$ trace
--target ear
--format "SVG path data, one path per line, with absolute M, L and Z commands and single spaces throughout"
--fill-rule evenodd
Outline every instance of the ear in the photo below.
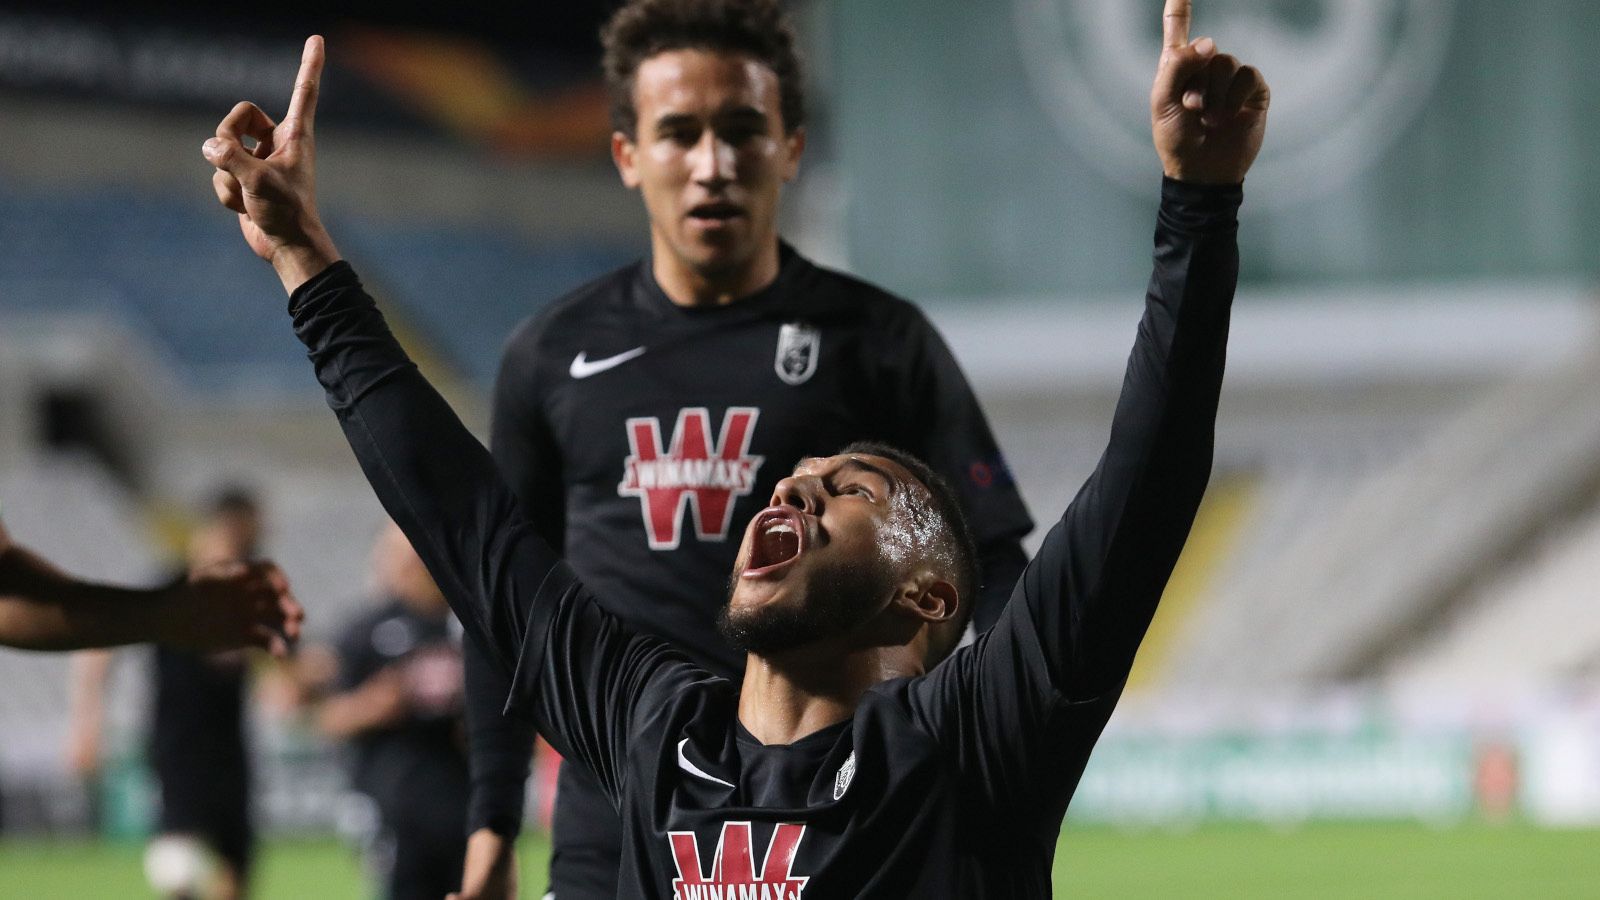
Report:
M 638 189 L 640 181 L 635 164 L 637 146 L 634 140 L 621 132 L 613 132 L 611 140 L 611 151 L 614 163 L 625 186 L 630 189 Z
M 800 161 L 806 144 L 806 132 L 803 126 L 796 129 L 785 137 L 785 150 L 786 156 L 783 173 L 783 181 L 788 182 L 796 178 L 799 172 Z
M 954 585 L 929 571 L 923 570 L 900 584 L 897 588 L 892 604 L 899 611 L 929 625 L 937 625 L 954 620 L 959 608 L 960 598 Z

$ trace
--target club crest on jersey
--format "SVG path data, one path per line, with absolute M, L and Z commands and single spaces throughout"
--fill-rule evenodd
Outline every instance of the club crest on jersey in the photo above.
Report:
M 697 839 L 694 832 L 670 832 L 668 836 L 678 876 L 673 882 L 674 900 L 801 900 L 808 877 L 796 877 L 792 873 L 794 858 L 805 831 L 806 825 L 789 823 L 776 825 L 759 874 L 755 871 L 750 822 L 726 822 L 723 826 L 710 872 L 702 871 Z
M 626 426 L 631 454 L 624 462 L 624 477 L 618 487 L 619 496 L 640 498 L 642 517 L 651 550 L 673 550 L 680 545 L 684 507 L 690 508 L 698 540 L 719 542 L 726 540 L 734 501 L 752 492 L 763 457 L 748 454 L 760 410 L 753 407 L 731 407 L 726 411 L 719 436 L 713 443 L 707 407 L 683 408 L 678 414 L 670 444 L 664 447 L 658 417 L 628 418 Z
M 784 382 L 791 385 L 799 385 L 810 379 L 816 369 L 820 352 L 820 330 L 804 323 L 795 322 L 783 324 L 780 328 L 775 360 L 775 371 Z
M 832 795 L 834 800 L 840 800 L 849 788 L 856 770 L 856 757 L 853 750 L 837 773 Z

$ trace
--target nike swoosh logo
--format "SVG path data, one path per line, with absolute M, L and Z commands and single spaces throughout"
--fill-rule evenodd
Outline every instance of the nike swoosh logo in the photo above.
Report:
M 677 759 L 679 767 L 687 773 L 695 776 L 734 789 L 734 785 L 702 770 L 686 757 L 683 749 L 689 740 L 685 738 L 677 746 Z
M 641 346 L 625 352 L 608 357 L 592 360 L 587 359 L 586 352 L 581 352 L 575 357 L 570 366 L 569 373 L 573 379 L 583 379 L 615 367 L 638 357 L 646 352 L 646 347 Z

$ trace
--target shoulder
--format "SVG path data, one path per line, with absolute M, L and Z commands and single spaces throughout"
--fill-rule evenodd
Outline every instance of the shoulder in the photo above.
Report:
M 917 304 L 863 278 L 833 269 L 807 262 L 797 281 L 803 292 L 821 307 L 854 318 L 862 327 L 879 333 L 886 338 L 903 340 L 933 333 L 932 325 Z
M 850 344 L 859 352 L 868 371 L 876 373 L 885 387 L 917 380 L 930 362 L 938 358 L 942 340 L 928 318 L 916 304 L 878 285 L 856 276 L 808 263 L 794 278 L 796 310 L 803 310 L 802 317 L 813 321 L 825 330 L 835 329 L 851 338 Z
M 869 316 L 887 318 L 896 318 L 908 316 L 920 316 L 920 312 L 912 302 L 895 294 L 883 287 L 858 276 L 822 265 L 796 254 L 799 268 L 795 276 L 796 285 L 808 296 L 823 298 L 831 305 L 847 305 Z
M 508 358 L 514 354 L 537 353 L 553 335 L 567 333 L 572 329 L 585 327 L 589 322 L 607 317 L 626 304 L 641 262 L 635 261 L 590 281 L 559 297 L 540 310 L 523 319 L 511 333 L 506 342 L 504 352 Z

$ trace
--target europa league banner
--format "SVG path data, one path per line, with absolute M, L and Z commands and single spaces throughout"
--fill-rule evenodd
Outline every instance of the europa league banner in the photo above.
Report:
M 1581 278 L 1600 271 L 1593 245 L 1600 240 L 1600 106 L 1591 87 L 1600 83 L 1600 6 L 1590 0 L 1196 0 L 1193 31 L 1263 71 L 1274 92 L 1266 145 L 1248 179 L 1242 238 L 1246 281 L 1342 283 L 1430 280 Z M 917 296 L 1124 292 L 1143 281 L 1160 169 L 1149 139 L 1148 96 L 1160 45 L 1161 0 L 876 0 L 832 3 L 825 30 L 831 56 L 819 69 L 838 117 L 841 182 L 848 187 L 851 263 L 863 273 Z

